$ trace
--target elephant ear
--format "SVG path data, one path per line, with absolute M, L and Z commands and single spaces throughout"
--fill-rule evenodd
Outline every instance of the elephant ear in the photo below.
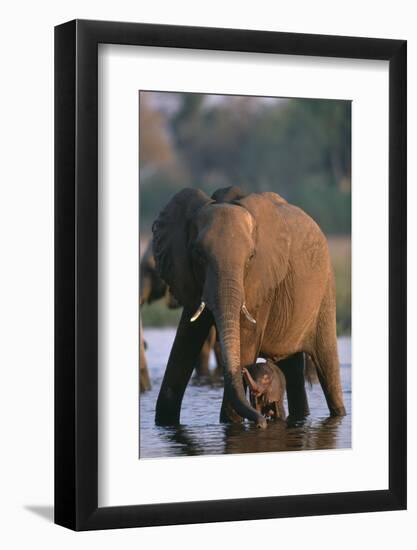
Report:
M 228 187 L 219 189 L 213 193 L 211 198 L 218 203 L 230 203 L 234 201 L 238 200 L 246 196 L 246 194 L 239 187 L 235 186 Z
M 175 195 L 161 212 L 152 227 L 153 237 L 153 248 L 156 264 L 156 268 L 160 276 L 168 285 L 173 295 L 182 306 L 193 308 L 198 297 L 198 291 L 187 252 L 188 238 L 188 229 L 191 219 L 199 209 L 212 201 L 206 194 L 199 190 L 187 187 Z
M 253 193 L 236 202 L 252 214 L 256 222 L 255 237 L 255 256 L 250 264 L 247 276 L 247 287 L 253 289 L 255 303 L 251 307 L 260 305 L 271 297 L 280 283 L 284 281 L 289 274 L 289 262 L 291 239 L 285 216 L 285 211 L 288 206 L 287 202 L 276 193 L 267 192 L 263 193 Z

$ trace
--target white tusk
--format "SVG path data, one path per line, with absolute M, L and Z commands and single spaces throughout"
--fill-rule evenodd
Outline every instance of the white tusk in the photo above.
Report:
M 191 317 L 190 322 L 193 322 L 197 320 L 203 311 L 206 305 L 204 301 L 202 301 L 199 307 L 193 316 Z
M 249 321 L 254 324 L 256 324 L 256 320 L 252 317 L 247 308 L 245 304 L 243 304 L 242 309 L 242 311 L 248 320 Z

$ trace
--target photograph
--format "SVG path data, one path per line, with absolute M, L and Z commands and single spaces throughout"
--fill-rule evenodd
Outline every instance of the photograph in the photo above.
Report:
M 417 331 L 417 174 L 417 34 L 413 3 L 350 3 L 340 7 L 330 0 L 250 3 L 215 0 L 190 10 L 190 1 L 108 2 L 93 0 L 34 3 L 24 0 L 3 4 L 1 122 L 4 154 L 0 164 L 2 257 L 0 362 L 3 376 L 0 403 L 2 423 L 0 547 L 8 550 L 139 549 L 184 550 L 251 549 L 275 544 L 293 550 L 357 550 L 370 540 L 377 550 L 416 547 L 417 503 L 417 377 L 413 345 Z
M 140 302 L 139 367 L 139 459 L 208 455 L 348 449 L 352 448 L 351 341 L 351 100 L 346 100 L 193 93 L 139 89 L 139 298 Z

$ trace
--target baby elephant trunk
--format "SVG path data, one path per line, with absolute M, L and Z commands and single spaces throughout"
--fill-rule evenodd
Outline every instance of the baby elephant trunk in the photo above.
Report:
M 248 370 L 249 369 L 243 368 L 242 373 L 243 371 L 243 376 L 245 380 L 249 386 L 250 390 L 254 395 L 259 396 L 263 393 L 264 389 L 258 384 L 255 381 Z

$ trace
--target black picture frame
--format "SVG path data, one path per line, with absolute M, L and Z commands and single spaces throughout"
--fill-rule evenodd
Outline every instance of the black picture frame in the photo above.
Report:
M 55 523 L 76 530 L 84 530 L 243 520 L 393 510 L 406 509 L 406 111 L 406 40 L 396 40 L 300 34 L 213 28 L 205 28 L 97 21 L 74 20 L 55 27 Z M 389 61 L 389 404 L 389 488 L 385 490 L 237 499 L 111 507 L 98 507 L 98 352 L 97 347 L 98 325 L 98 74 L 98 45 L 103 43 L 345 58 Z

